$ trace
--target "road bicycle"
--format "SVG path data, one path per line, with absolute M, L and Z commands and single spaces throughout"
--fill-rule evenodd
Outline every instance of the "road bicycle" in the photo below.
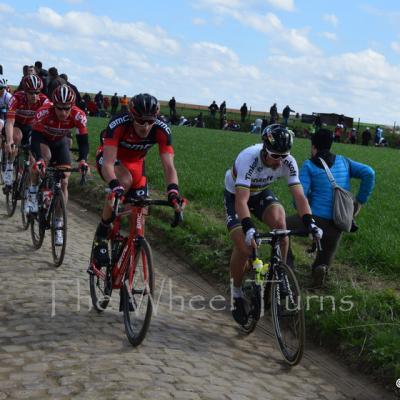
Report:
M 97 266 L 93 253 L 93 245 L 88 269 L 89 277 L 90 292 L 93 306 L 99 313 L 107 309 L 113 289 L 120 289 L 120 306 L 119 311 L 123 311 L 125 331 L 129 342 L 134 346 L 138 346 L 143 340 L 149 327 L 153 308 L 154 279 L 153 260 L 150 246 L 144 235 L 145 217 L 149 206 L 165 206 L 174 207 L 167 201 L 141 197 L 123 198 L 115 197 L 112 216 L 113 226 L 108 237 L 108 242 L 111 249 L 111 264 L 105 268 Z M 124 215 L 130 217 L 130 225 L 129 234 L 124 234 L 121 229 L 121 219 Z M 175 211 L 174 219 L 170 226 L 175 227 L 183 220 L 183 213 Z
M 30 225 L 31 236 L 34 248 L 38 250 L 42 246 L 46 230 L 50 229 L 51 235 L 51 246 L 54 266 L 59 267 L 62 263 L 64 259 L 67 240 L 67 216 L 65 200 L 61 187 L 61 181 L 67 172 L 81 172 L 81 184 L 85 183 L 86 169 L 79 168 L 50 167 L 45 168 L 45 174 L 40 177 L 37 196 L 38 210 L 36 213 L 29 213 L 28 217 Z M 56 235 L 61 235 L 63 241 L 57 243 Z
M 9 186 L 4 184 L 4 175 L 6 168 L 6 159 L 4 149 L 2 147 L 2 152 L 1 166 L 2 176 L 1 180 L 3 184 L 3 192 L 6 197 L 7 216 L 11 217 L 13 216 L 17 205 L 17 201 L 21 199 L 21 211 L 22 223 L 24 230 L 28 229 L 29 223 L 24 210 L 24 194 L 29 187 L 30 177 L 29 169 L 30 163 L 30 151 L 29 153 L 30 145 L 28 144 L 22 144 L 18 146 L 17 153 L 13 163 L 13 175 L 12 184 Z
M 241 326 L 243 331 L 248 334 L 253 332 L 260 318 L 265 317 L 269 323 L 269 315 L 264 312 L 269 309 L 271 310 L 272 322 L 277 343 L 286 363 L 293 366 L 299 363 L 303 354 L 305 342 L 305 320 L 300 288 L 298 281 L 294 272 L 282 259 L 280 248 L 280 240 L 285 237 L 292 236 L 307 236 L 308 232 L 296 230 L 276 229 L 266 233 L 256 234 L 255 238 L 257 245 L 268 244 L 272 247 L 269 262 L 265 265 L 257 258 L 257 250 L 253 249 L 253 254 L 248 263 L 246 270 L 246 277 L 242 286 L 243 292 L 247 301 L 249 317 L 247 323 Z M 317 247 L 320 248 L 320 244 L 317 240 Z

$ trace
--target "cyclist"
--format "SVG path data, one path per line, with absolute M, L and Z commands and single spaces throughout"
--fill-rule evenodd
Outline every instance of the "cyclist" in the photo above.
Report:
M 42 105 L 50 104 L 49 100 L 44 94 L 40 92 L 43 87 L 42 79 L 36 75 L 27 75 L 22 79 L 23 91 L 16 91 L 9 102 L 9 107 L 7 113 L 7 119 L 5 125 L 6 139 L 5 152 L 10 155 L 7 164 L 4 179 L 6 185 L 12 185 L 13 165 L 13 161 L 17 152 L 13 148 L 15 144 L 29 144 L 31 131 L 31 125 L 36 112 Z
M 52 99 L 53 104 L 47 104 L 37 110 L 32 126 L 31 151 L 36 162 L 31 170 L 31 185 L 29 189 L 29 196 L 25 212 L 37 212 L 38 207 L 36 198 L 38 178 L 39 172 L 44 173 L 46 163 L 50 163 L 62 167 L 71 167 L 71 162 L 70 149 L 68 137 L 72 128 L 77 128 L 78 132 L 76 136 L 79 150 L 79 165 L 83 170 L 87 171 L 88 167 L 87 160 L 89 149 L 87 125 L 87 119 L 85 114 L 81 109 L 74 105 L 75 99 L 75 91 L 67 85 L 60 85 L 53 90 Z M 62 189 L 66 203 L 68 199 L 68 180 L 71 173 L 67 172 L 61 182 Z M 62 232 L 57 229 L 56 245 L 62 245 Z M 62 223 L 59 219 L 58 224 Z
M 285 211 L 278 198 L 268 187 L 280 177 L 285 177 L 294 200 L 299 214 L 305 226 L 315 238 L 322 238 L 322 231 L 316 224 L 311 214 L 311 210 L 300 183 L 297 162 L 290 153 L 293 141 L 292 133 L 285 126 L 277 124 L 273 124 L 266 127 L 262 133 L 262 143 L 253 145 L 240 152 L 235 161 L 232 168 L 227 170 L 225 177 L 225 189 L 224 198 L 227 226 L 234 244 L 230 262 L 230 271 L 233 282 L 232 294 L 233 300 L 232 314 L 237 323 L 244 325 L 248 320 L 247 307 L 241 287 L 246 263 L 251 253 L 251 248 L 256 246 L 254 238 L 256 228 L 251 218 L 251 212 L 271 229 L 286 229 Z M 286 260 L 288 245 L 288 238 L 283 238 L 280 244 L 283 260 Z
M 4 140 L 5 143 L 5 135 L 4 128 L 7 110 L 8 108 L 9 102 L 12 96 L 7 90 L 7 81 L 4 77 L 0 77 L 0 149 Z M 8 176 L 8 184 L 11 184 L 10 180 L 10 176 Z M 2 156 L 4 156 L 3 153 Z
M 148 93 L 135 95 L 128 103 L 129 110 L 112 118 L 102 136 L 103 143 L 97 151 L 96 162 L 98 171 L 103 180 L 108 183 L 113 195 L 121 195 L 125 192 L 130 197 L 147 195 L 147 180 L 144 174 L 144 163 L 147 152 L 153 145 L 157 144 L 167 186 L 168 199 L 178 210 L 182 201 L 179 191 L 177 173 L 173 162 L 174 152 L 171 139 L 171 133 L 168 125 L 157 118 L 160 108 L 158 100 Z M 94 248 L 93 253 L 98 267 L 107 266 L 110 261 L 108 251 L 107 238 L 111 222 L 112 206 L 108 196 L 103 209 L 102 218 L 95 233 Z

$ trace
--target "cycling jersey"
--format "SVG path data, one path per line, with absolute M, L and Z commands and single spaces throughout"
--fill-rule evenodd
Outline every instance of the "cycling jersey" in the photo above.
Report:
M 70 134 L 70 130 L 74 127 L 78 129 L 78 135 L 87 135 L 88 133 L 86 123 L 87 125 L 87 118 L 85 113 L 81 109 L 74 105 L 72 108 L 70 113 L 66 120 L 60 120 L 58 119 L 53 105 L 47 104 L 37 110 L 32 125 L 32 130 L 39 132 L 49 141 L 57 141 Z
M 8 92 L 5 90 L 4 90 L 2 95 L 0 95 L 0 119 L 4 119 L 6 115 L 10 99 L 11 99 L 12 95 Z
M 250 197 L 260 193 L 276 180 L 282 177 L 286 178 L 289 186 L 300 185 L 298 165 L 293 156 L 289 155 L 282 161 L 282 165 L 276 169 L 272 169 L 264 164 L 261 158 L 262 144 L 257 144 L 247 148 L 240 152 L 236 159 L 232 168 L 227 170 L 225 177 L 225 187 L 227 191 L 234 194 L 236 186 L 250 189 Z
M 49 99 L 42 93 L 37 94 L 38 100 L 33 104 L 28 104 L 27 97 L 24 91 L 17 91 L 12 97 L 9 102 L 9 108 L 7 114 L 7 119 L 16 121 L 23 125 L 31 125 L 33 120 L 35 116 L 36 111 L 42 106 L 50 103 Z
M 132 116 L 128 113 L 123 113 L 111 119 L 105 132 L 103 141 L 104 145 L 109 146 L 118 147 L 117 158 L 122 161 L 126 160 L 131 163 L 145 158 L 148 151 L 153 145 L 158 144 L 160 154 L 167 153 L 174 154 L 172 144 L 171 133 L 168 125 L 159 120 L 153 125 L 147 137 L 141 138 L 135 133 Z

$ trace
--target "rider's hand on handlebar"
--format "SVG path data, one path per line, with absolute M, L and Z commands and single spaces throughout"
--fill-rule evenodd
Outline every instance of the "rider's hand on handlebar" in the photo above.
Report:
M 109 186 L 112 192 L 116 197 L 120 197 L 124 194 L 125 190 L 124 188 L 117 179 L 114 179 L 109 182 Z
M 43 175 L 45 174 L 46 166 L 46 165 L 43 159 L 39 160 L 33 165 L 33 171 L 38 172 Z
M 79 169 L 81 170 L 82 174 L 83 175 L 87 175 L 89 172 L 89 166 L 87 162 L 83 159 L 79 162 Z
M 178 212 L 182 212 L 187 202 L 185 198 L 181 197 L 180 193 L 179 195 L 179 190 L 178 185 L 174 184 L 169 184 L 167 190 L 168 201 L 171 206 Z
M 311 214 L 304 214 L 302 218 L 302 220 L 304 224 L 313 238 L 318 240 L 322 239 L 323 234 L 323 230 L 317 226 L 317 225 Z

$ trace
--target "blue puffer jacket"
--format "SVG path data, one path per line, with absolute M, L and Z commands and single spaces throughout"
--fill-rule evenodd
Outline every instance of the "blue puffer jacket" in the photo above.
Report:
M 308 199 L 313 215 L 328 219 L 332 219 L 333 207 L 333 190 L 324 168 L 316 166 L 311 160 L 306 160 L 303 164 L 300 171 L 300 178 L 305 194 Z M 356 199 L 359 203 L 363 204 L 367 201 L 371 194 L 375 183 L 375 173 L 373 169 L 365 164 L 359 163 L 340 155 L 336 155 L 335 161 L 330 169 L 338 185 L 347 190 L 350 190 L 350 178 L 357 178 L 361 179 L 361 184 Z

